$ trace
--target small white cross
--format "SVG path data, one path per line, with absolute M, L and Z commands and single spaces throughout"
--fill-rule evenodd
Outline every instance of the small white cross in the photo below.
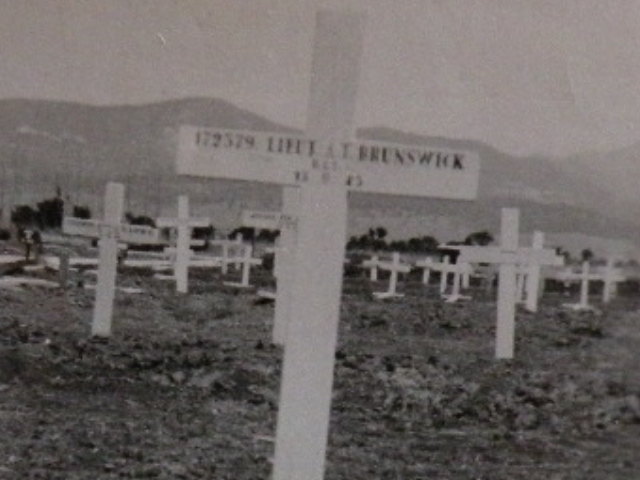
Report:
M 374 292 L 375 298 L 380 299 L 398 297 L 402 297 L 405 295 L 396 292 L 398 273 L 406 273 L 410 272 L 410 265 L 400 264 L 400 254 L 397 252 L 393 252 L 391 262 L 382 261 L 378 262 L 378 268 L 385 270 L 390 271 L 390 277 L 388 289 L 386 292 Z
M 244 254 L 240 257 L 236 257 L 229 260 L 234 261 L 242 265 L 242 275 L 240 283 L 236 282 L 224 282 L 225 285 L 240 288 L 250 288 L 251 286 L 249 282 L 250 269 L 252 265 L 262 265 L 262 260 L 258 258 L 254 258 L 252 255 L 253 249 L 249 244 L 244 247 Z

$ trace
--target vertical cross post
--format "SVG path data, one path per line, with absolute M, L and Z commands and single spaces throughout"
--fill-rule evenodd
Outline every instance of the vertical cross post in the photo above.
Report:
M 440 286 L 440 294 L 443 295 L 445 294 L 448 281 L 450 260 L 450 258 L 448 255 L 443 258 L 442 263 L 441 269 Z
M 118 253 L 118 230 L 124 210 L 124 185 L 111 182 L 107 184 L 104 207 L 104 222 L 100 227 L 98 276 L 92 326 L 92 336 L 107 337 L 111 335 L 112 312 L 115 293 L 115 284 Z
M 495 355 L 497 359 L 513 359 L 514 349 L 515 323 L 515 287 L 516 265 L 512 263 L 502 263 L 499 267 L 498 304 Z M 511 208 L 502 208 L 501 221 L 500 245 L 502 250 L 515 253 L 518 247 L 519 225 L 519 210 Z
M 58 278 L 60 286 L 66 290 L 68 281 L 69 273 L 69 263 L 70 257 L 68 252 L 64 252 L 59 255 L 59 265 Z
M 423 268 L 422 282 L 424 285 L 428 285 L 430 280 L 431 266 L 432 262 L 430 258 L 426 258 L 424 261 L 416 265 Z
M 378 280 L 378 267 L 379 259 L 378 255 L 373 255 L 370 259 L 363 262 L 364 267 L 369 269 L 369 278 L 372 282 Z
M 178 212 L 176 252 L 175 274 L 176 278 L 176 290 L 180 293 L 188 293 L 188 267 L 191 254 L 190 244 L 191 232 L 188 224 L 189 220 L 189 198 L 185 195 L 180 195 L 178 199 Z
M 393 252 L 392 257 L 392 262 L 388 292 L 396 295 L 397 286 L 398 268 L 400 264 L 400 256 L 398 252 Z
M 541 269 L 540 265 L 531 263 L 528 268 L 528 271 L 526 277 L 526 309 L 531 312 L 536 312 L 538 306 L 539 294 L 541 287 Z M 534 231 L 533 236 L 532 245 L 533 249 L 540 250 L 544 249 L 544 233 L 539 231 Z
M 278 416 L 273 480 L 323 480 L 329 422 L 346 234 L 347 204 L 345 167 L 340 161 L 325 163 L 321 161 L 308 174 L 308 183 L 302 186 L 300 194 L 300 215 L 298 219 L 298 242 L 282 378 Z M 352 137 L 357 86 L 363 34 L 363 19 L 360 15 L 324 11 L 317 14 L 314 44 L 307 133 L 322 140 L 344 140 Z
M 581 307 L 588 308 L 589 306 L 588 302 L 589 290 L 589 282 L 590 278 L 589 273 L 589 262 L 585 260 L 582 264 L 581 278 L 580 291 L 580 299 L 579 304 Z
M 603 275 L 603 303 L 609 303 L 612 297 L 617 294 L 617 283 L 625 280 L 623 273 L 618 269 L 615 268 L 615 259 L 611 257 L 607 259 L 607 261 Z
M 274 313 L 273 343 L 277 345 L 285 345 L 289 320 L 289 314 L 291 303 L 291 296 L 293 285 L 293 266 L 297 249 L 297 220 L 295 222 L 287 221 L 283 222 L 280 229 L 280 244 L 275 255 L 276 266 L 278 270 L 275 308 Z M 290 219 L 297 219 L 298 215 L 297 207 L 299 203 L 299 188 L 295 187 L 283 186 L 283 204 L 282 213 Z

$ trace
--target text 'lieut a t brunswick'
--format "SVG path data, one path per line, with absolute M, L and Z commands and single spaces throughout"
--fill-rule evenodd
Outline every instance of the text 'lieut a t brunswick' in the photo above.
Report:
M 335 144 L 328 144 L 292 135 L 283 136 L 256 132 L 202 129 L 197 131 L 195 138 L 197 146 L 206 148 L 253 151 L 258 153 L 312 157 L 319 157 L 327 159 L 338 159 L 375 164 L 406 166 L 422 166 L 440 169 L 459 170 L 465 170 L 465 154 L 461 152 L 451 152 L 444 150 L 424 149 L 414 146 L 410 147 L 386 142 L 342 142 Z

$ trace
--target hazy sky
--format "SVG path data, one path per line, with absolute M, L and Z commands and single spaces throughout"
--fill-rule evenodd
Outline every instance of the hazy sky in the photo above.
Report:
M 341 1 L 259 0 L 0 0 L 0 98 L 25 97 L 81 101 L 99 104 L 137 103 L 189 96 L 216 96 L 288 125 L 302 127 L 305 121 L 314 15 L 317 6 L 348 5 L 368 13 L 357 113 L 357 126 L 383 125 L 418 133 L 480 139 L 511 153 L 543 153 L 561 155 L 587 150 L 609 149 L 640 141 L 640 0 L 345 0 Z

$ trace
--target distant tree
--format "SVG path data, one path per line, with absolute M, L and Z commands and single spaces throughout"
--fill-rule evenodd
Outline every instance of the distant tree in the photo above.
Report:
M 244 240 L 254 241 L 255 237 L 255 228 L 251 227 L 242 226 L 235 229 L 229 234 L 228 238 L 233 239 L 238 235 L 236 234 L 241 234 Z
M 145 215 L 135 215 L 130 212 L 126 212 L 125 215 L 126 222 L 132 225 L 138 225 L 143 226 L 156 227 L 155 221 L 151 218 Z
M 566 250 L 562 247 L 556 247 L 556 255 L 561 256 L 564 258 L 566 264 L 572 263 L 571 262 L 571 256 L 570 252 Z
M 194 227 L 192 231 L 192 237 L 196 239 L 209 239 L 214 237 L 215 232 L 215 228 L 211 225 L 205 227 Z
M 375 232 L 375 238 L 380 240 L 384 240 L 388 233 L 387 229 L 383 227 L 379 226 L 380 227 L 376 227 Z
M 63 210 L 64 202 L 59 196 L 54 198 L 45 200 L 37 204 L 37 222 L 40 228 L 59 228 L 62 224 Z
M 590 249 L 586 248 L 587 249 L 583 249 L 581 253 L 581 258 L 583 262 L 592 260 L 594 256 L 594 254 Z
M 23 227 L 33 225 L 38 223 L 38 212 L 29 205 L 19 205 L 12 211 L 11 218 L 12 222 L 18 226 Z
M 494 239 L 490 232 L 486 231 L 479 231 L 469 234 L 465 239 L 463 243 L 466 245 L 473 245 L 484 246 L 488 245 L 494 241 Z
M 270 243 L 274 242 L 276 238 L 280 235 L 280 231 L 276 229 L 272 230 L 273 229 L 260 229 L 257 234 L 256 239 L 258 241 Z
M 91 217 L 91 212 L 88 206 L 86 206 L 74 205 L 72 211 L 72 216 L 77 218 L 86 219 L 90 219 Z
M 402 240 L 396 240 L 389 242 L 388 247 L 389 251 L 399 252 L 403 253 L 409 251 L 409 248 L 408 241 Z

